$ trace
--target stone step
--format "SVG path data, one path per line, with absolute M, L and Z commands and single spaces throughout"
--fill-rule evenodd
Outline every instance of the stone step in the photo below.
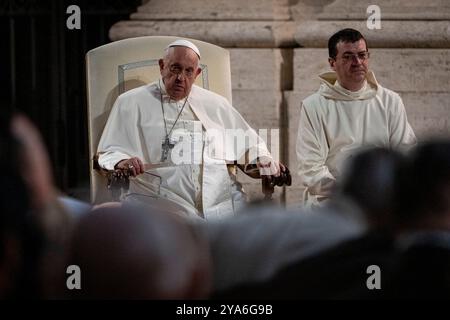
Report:
M 131 15 L 131 20 L 290 20 L 289 0 L 248 0 L 244 1 L 240 0 L 188 0 L 151 0 L 139 7 L 137 12 Z
M 157 21 L 134 21 L 122 21 L 117 23 L 112 26 L 109 32 L 109 37 L 113 41 L 134 37 L 145 36 L 166 36 L 170 35 L 174 36 L 191 38 L 204 41 L 224 47 L 263 48 L 293 47 L 297 46 L 294 39 L 295 25 L 294 21 L 184 21 L 169 20 Z
M 382 20 L 450 20 L 450 2 L 447 0 L 429 0 L 425 1 L 419 0 L 379 0 L 375 1 L 371 0 L 361 0 L 357 1 L 351 0 L 336 0 L 331 3 L 323 7 L 323 11 L 316 17 L 321 20 L 335 20 L 339 19 L 352 20 L 366 20 L 368 16 L 367 10 L 370 5 L 378 5 Z

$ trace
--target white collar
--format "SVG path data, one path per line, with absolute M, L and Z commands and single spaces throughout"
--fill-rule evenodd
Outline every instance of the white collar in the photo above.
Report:
M 347 89 L 340 84 L 338 80 L 337 79 L 334 85 L 334 86 L 345 93 L 346 94 L 355 98 L 359 97 L 366 91 L 367 87 L 367 80 L 364 80 L 363 86 L 359 90 L 355 91 L 352 91 Z

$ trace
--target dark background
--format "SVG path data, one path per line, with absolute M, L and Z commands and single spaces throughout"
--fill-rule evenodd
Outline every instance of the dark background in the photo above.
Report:
M 121 20 L 128 20 L 130 13 L 135 12 L 141 1 L 137 0 L 108 1 L 104 0 L 93 1 L 83 0 L 35 0 L 31 1 L 9 0 L 0 0 L 0 38 L 2 43 L 0 52 L 1 56 L 0 79 L 0 115 L 13 110 L 21 111 L 30 117 L 39 128 L 47 145 L 53 166 L 56 182 L 62 191 L 81 199 L 89 200 L 89 164 L 85 72 L 85 54 L 89 50 L 109 42 L 108 32 L 112 25 Z M 68 30 L 66 26 L 66 20 L 70 15 L 66 11 L 69 5 L 78 5 L 81 10 L 81 29 Z

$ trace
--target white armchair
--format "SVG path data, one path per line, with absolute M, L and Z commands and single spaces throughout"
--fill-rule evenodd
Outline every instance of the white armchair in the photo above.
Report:
M 114 102 L 120 94 L 126 91 L 157 80 L 160 76 L 158 62 L 162 55 L 166 46 L 178 37 L 148 36 L 128 39 L 115 42 L 90 50 L 86 55 L 87 93 L 89 141 L 91 198 L 91 203 L 100 203 L 113 200 L 111 194 L 107 188 L 107 178 L 94 168 L 96 164 L 95 157 L 99 141 Z M 198 47 L 202 54 L 201 64 L 202 72 L 197 79 L 196 84 L 224 96 L 232 103 L 231 86 L 230 61 L 229 52 L 223 48 L 201 41 L 188 39 Z

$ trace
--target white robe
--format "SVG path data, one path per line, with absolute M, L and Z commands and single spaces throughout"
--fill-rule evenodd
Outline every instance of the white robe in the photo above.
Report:
M 336 180 L 340 178 L 344 162 L 362 147 L 383 147 L 404 150 L 416 144 L 416 138 L 412 129 L 407 120 L 407 116 L 402 100 L 398 94 L 379 85 L 372 72 L 368 72 L 365 86 L 357 92 L 352 92 L 340 86 L 334 72 L 328 72 L 320 75 L 322 83 L 318 91 L 304 100 L 302 106 L 296 147 L 297 157 L 299 165 L 298 172 L 302 184 L 305 189 L 303 196 L 303 203 L 308 206 L 313 206 L 328 198 Z
M 239 185 L 231 180 L 225 161 L 240 161 L 249 149 L 254 156 L 270 156 L 264 143 L 236 110 L 223 97 L 194 85 L 189 95 L 186 110 L 190 109 L 194 114 L 193 125 L 197 119 L 205 131 L 203 143 L 191 150 L 193 157 L 188 157 L 200 161 L 188 166 L 171 163 L 166 167 L 151 169 L 146 173 L 130 179 L 129 193 L 167 199 L 176 203 L 185 209 L 188 214 L 209 219 L 226 216 L 234 213 L 236 209 L 232 199 L 239 191 Z M 153 164 L 161 163 L 162 146 L 166 133 L 164 118 L 169 132 L 174 120 L 168 113 L 163 117 L 161 102 L 161 94 L 166 94 L 162 80 L 129 91 L 119 96 L 111 112 L 98 147 L 99 165 L 111 171 L 120 160 L 138 156 L 144 163 Z M 237 129 L 251 137 L 249 146 L 236 146 L 227 140 L 228 129 Z M 193 189 L 201 184 L 201 196 L 200 207 L 198 207 L 198 191 Z M 191 125 L 186 129 L 188 134 L 196 134 Z M 184 122 L 182 115 L 175 129 Z M 182 105 L 184 101 L 179 101 L 178 106 Z M 178 147 L 177 143 L 173 151 Z

